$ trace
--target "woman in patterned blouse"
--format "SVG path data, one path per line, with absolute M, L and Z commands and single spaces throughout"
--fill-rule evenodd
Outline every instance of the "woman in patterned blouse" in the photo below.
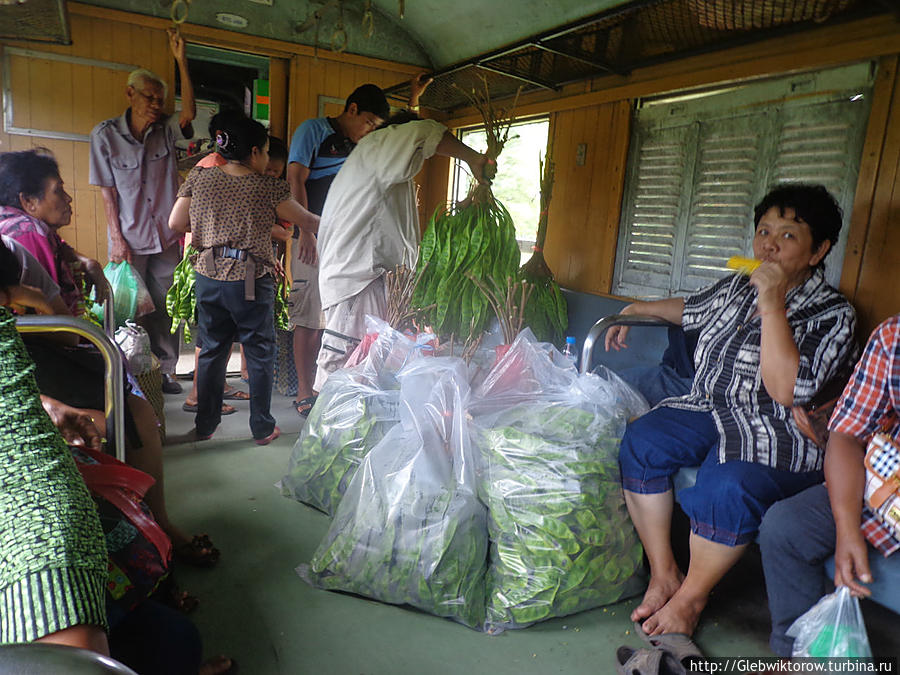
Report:
M 793 421 L 791 407 L 805 404 L 855 357 L 855 314 L 847 300 L 825 282 L 822 261 L 839 237 L 842 215 L 834 198 L 821 186 L 787 184 L 774 188 L 755 209 L 754 255 L 762 263 L 751 275 L 733 274 L 692 295 L 630 304 L 622 313 L 652 315 L 700 332 L 694 358 L 696 373 L 690 394 L 663 400 L 655 409 L 629 426 L 621 445 L 620 460 L 626 502 L 650 562 L 651 579 L 643 599 L 631 616 L 647 634 L 693 633 L 712 588 L 741 556 L 748 543 L 754 540 L 767 507 L 822 481 L 823 451 L 804 435 Z M 680 504 L 691 519 L 690 565 L 686 576 L 677 568 L 669 541 L 673 504 L 672 477 L 680 468 L 700 465 L 695 485 L 678 493 Z M 606 349 L 625 347 L 626 327 L 615 327 L 606 335 Z
M 265 445 L 277 438 L 280 432 L 270 411 L 274 361 L 276 351 L 273 312 L 275 286 L 273 275 L 282 273 L 274 258 L 271 243 L 272 225 L 279 219 L 289 221 L 310 232 L 317 232 L 319 218 L 294 201 L 286 182 L 265 174 L 268 161 L 268 137 L 266 129 L 258 122 L 239 116 L 223 116 L 213 120 L 218 151 L 228 162 L 222 166 L 192 170 L 180 190 L 169 219 L 169 227 L 178 232 L 192 232 L 192 244 L 198 251 L 191 260 L 194 267 L 198 323 L 202 342 L 198 365 L 198 410 L 195 420 L 195 434 L 200 441 L 210 438 L 220 421 L 227 363 L 232 341 L 243 344 L 248 364 L 250 397 L 250 427 L 255 443 Z

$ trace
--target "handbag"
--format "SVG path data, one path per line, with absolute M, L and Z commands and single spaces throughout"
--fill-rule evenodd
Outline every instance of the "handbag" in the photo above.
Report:
M 108 552 L 107 610 L 110 621 L 113 625 L 138 604 L 154 593 L 169 574 L 172 560 L 172 543 L 155 519 L 142 497 L 155 481 L 151 476 L 121 462 L 112 456 L 83 447 L 70 447 L 71 451 L 81 474 L 95 501 Z
M 866 476 L 865 499 L 867 505 L 877 519 L 889 529 L 894 537 L 900 539 L 900 447 L 888 434 L 880 432 L 873 435 L 868 444 L 865 459 Z

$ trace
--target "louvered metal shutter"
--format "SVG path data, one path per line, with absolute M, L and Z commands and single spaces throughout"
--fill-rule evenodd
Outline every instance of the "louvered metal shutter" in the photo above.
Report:
M 631 164 L 632 171 L 628 186 L 626 222 L 628 226 L 619 248 L 624 261 L 619 276 L 620 284 L 647 294 L 666 294 L 655 292 L 669 287 L 679 246 L 679 232 L 685 211 L 684 184 L 689 180 L 688 169 L 690 162 L 689 150 L 696 132 L 695 125 L 663 129 L 648 129 L 641 136 L 640 145 Z
M 750 245 L 752 237 L 751 223 L 757 188 L 761 179 L 761 161 L 763 132 L 769 121 L 766 114 L 731 119 L 717 120 L 701 123 L 693 180 L 691 205 L 684 237 L 685 242 L 680 269 L 676 270 L 670 292 L 698 289 L 711 283 L 727 272 L 724 263 L 730 256 L 744 254 Z
M 868 112 L 871 77 L 864 65 L 848 67 L 802 80 L 803 86 L 818 82 L 820 89 L 828 76 L 840 80 L 841 88 L 792 96 L 798 83 L 789 79 L 760 86 L 755 98 L 776 103 L 753 102 L 755 84 L 741 89 L 740 100 L 729 105 L 729 94 L 697 102 L 694 111 L 682 101 L 668 110 L 658 103 L 647 113 L 637 110 L 623 205 L 613 293 L 642 298 L 664 297 L 695 291 L 729 272 L 723 265 L 731 255 L 752 255 L 753 207 L 773 184 L 784 182 L 812 182 L 824 184 L 839 201 L 845 215 L 841 238 L 826 260 L 826 276 L 832 285 L 838 285 Z M 785 93 L 773 97 L 773 89 L 782 86 Z

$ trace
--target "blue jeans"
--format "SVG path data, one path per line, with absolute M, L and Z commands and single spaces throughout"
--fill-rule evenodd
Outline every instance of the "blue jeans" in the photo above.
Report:
M 653 410 L 629 424 L 622 441 L 619 458 L 624 489 L 639 494 L 662 493 L 672 488 L 672 476 L 681 468 L 700 465 L 695 484 L 679 492 L 679 503 L 690 519 L 692 532 L 706 539 L 731 546 L 749 543 L 755 539 L 764 514 L 773 503 L 797 493 L 822 480 L 822 472 L 795 473 L 750 462 L 733 460 L 722 463 L 718 461 L 719 434 L 711 415 L 705 412 L 688 411 L 664 407 Z
M 836 543 L 835 525 L 825 484 L 818 484 L 790 498 L 776 503 L 768 510 L 761 525 L 759 541 L 772 623 L 770 647 L 776 654 L 787 657 L 791 655 L 794 640 L 786 635 L 786 631 L 794 621 L 808 610 L 824 595 L 833 591 L 833 573 L 829 573 L 827 561 L 833 555 Z M 885 559 L 879 551 L 868 545 L 869 561 L 874 583 L 869 584 L 873 600 L 896 611 L 900 610 L 900 551 Z
M 236 340 L 243 345 L 249 374 L 250 416 L 250 429 L 255 440 L 272 434 L 276 422 L 270 411 L 276 349 L 274 326 L 274 282 L 270 274 L 256 279 L 256 301 L 245 301 L 244 281 L 218 281 L 196 273 L 197 317 L 202 337 L 197 376 L 198 398 L 198 412 L 195 418 L 195 427 L 199 435 L 211 435 L 220 422 L 227 366 L 232 342 Z

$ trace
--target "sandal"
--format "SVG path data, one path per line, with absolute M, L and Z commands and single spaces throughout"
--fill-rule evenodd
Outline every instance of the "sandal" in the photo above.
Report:
M 620 646 L 616 651 L 616 672 L 620 675 L 683 675 L 687 672 L 684 667 L 678 663 L 670 653 L 659 649 L 636 649 L 626 646 Z
M 188 543 L 187 541 L 174 546 L 174 554 L 178 561 L 198 567 L 208 568 L 214 566 L 218 561 L 220 556 L 220 552 L 213 544 L 207 534 L 201 535 L 195 535 Z
M 225 391 L 223 395 L 223 400 L 236 400 L 249 401 L 250 397 L 249 393 L 239 389 L 235 388 L 230 388 Z
M 314 395 L 298 400 L 292 401 L 292 405 L 296 408 L 298 414 L 302 417 L 306 418 L 316 402 L 318 396 Z
M 192 404 L 185 402 L 182 407 L 182 410 L 189 413 L 197 413 L 199 409 L 196 403 Z M 223 403 L 221 410 L 221 415 L 229 415 L 237 412 L 237 409 L 230 405 Z
M 694 643 L 689 635 L 682 633 L 668 633 L 650 636 L 643 629 L 640 622 L 634 622 L 635 631 L 641 639 L 652 647 L 670 654 L 686 669 L 691 660 L 704 658 L 698 646 Z

